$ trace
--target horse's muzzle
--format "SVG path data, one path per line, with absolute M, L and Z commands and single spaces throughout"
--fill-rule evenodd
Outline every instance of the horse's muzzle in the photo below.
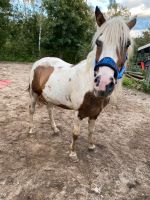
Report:
M 108 85 L 107 84 L 105 88 L 107 89 L 103 90 L 96 90 L 95 88 L 94 93 L 97 98 L 98 97 L 103 97 L 104 98 L 110 96 L 114 89 L 115 83 L 114 85 L 113 79 Z

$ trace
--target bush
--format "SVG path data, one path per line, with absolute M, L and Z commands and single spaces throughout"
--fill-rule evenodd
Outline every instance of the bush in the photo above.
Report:
M 123 80 L 123 86 L 128 87 L 126 88 L 134 89 L 145 92 L 146 93 L 150 94 L 150 84 L 147 84 L 144 79 L 144 81 L 138 81 L 137 79 L 137 81 L 134 79 L 126 77 L 124 77 Z
M 146 93 L 150 94 L 150 84 L 147 84 L 144 80 L 142 83 L 142 90 Z

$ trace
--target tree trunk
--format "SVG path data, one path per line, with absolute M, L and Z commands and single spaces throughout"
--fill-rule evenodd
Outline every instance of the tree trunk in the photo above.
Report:
M 39 58 L 41 55 L 41 38 L 42 26 L 40 22 L 39 27 L 39 37 L 38 46 L 39 54 Z

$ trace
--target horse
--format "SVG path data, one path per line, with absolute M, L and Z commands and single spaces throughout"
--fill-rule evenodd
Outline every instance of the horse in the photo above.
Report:
M 136 23 L 136 17 L 125 23 L 120 17 L 116 17 L 106 20 L 103 14 L 97 6 L 95 12 L 95 16 L 97 24 L 97 29 L 93 38 L 92 51 L 88 55 L 86 59 L 75 65 L 73 65 L 55 57 L 46 57 L 39 60 L 34 63 L 30 73 L 29 90 L 30 98 L 31 102 L 29 106 L 30 120 L 30 128 L 29 133 L 33 133 L 33 115 L 35 111 L 35 107 L 37 100 L 40 100 L 46 104 L 50 119 L 50 123 L 54 133 L 58 133 L 59 130 L 55 123 L 53 115 L 53 108 L 56 106 L 66 109 L 74 110 L 75 112 L 74 122 L 72 136 L 72 142 L 70 146 L 70 152 L 69 156 L 75 161 L 79 160 L 76 153 L 76 144 L 80 131 L 81 120 L 88 117 L 88 134 L 89 150 L 94 150 L 95 146 L 93 139 L 93 135 L 95 126 L 95 122 L 100 113 L 109 102 L 112 95 L 118 83 L 118 76 L 124 66 L 128 49 L 131 44 L 130 31 Z

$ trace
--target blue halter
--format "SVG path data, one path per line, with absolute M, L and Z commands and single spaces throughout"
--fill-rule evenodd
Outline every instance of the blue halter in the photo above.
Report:
M 117 79 L 121 79 L 122 78 L 124 73 L 126 69 L 126 68 L 125 64 L 121 69 L 118 74 Z
M 94 69 L 94 71 L 97 71 L 100 67 L 104 67 L 105 66 L 109 67 L 114 70 L 114 78 L 116 79 L 120 79 L 122 78 L 126 68 L 125 66 L 122 67 L 120 71 L 119 71 L 117 66 L 114 60 L 110 57 L 106 57 L 102 58 L 99 62 L 96 62 Z

